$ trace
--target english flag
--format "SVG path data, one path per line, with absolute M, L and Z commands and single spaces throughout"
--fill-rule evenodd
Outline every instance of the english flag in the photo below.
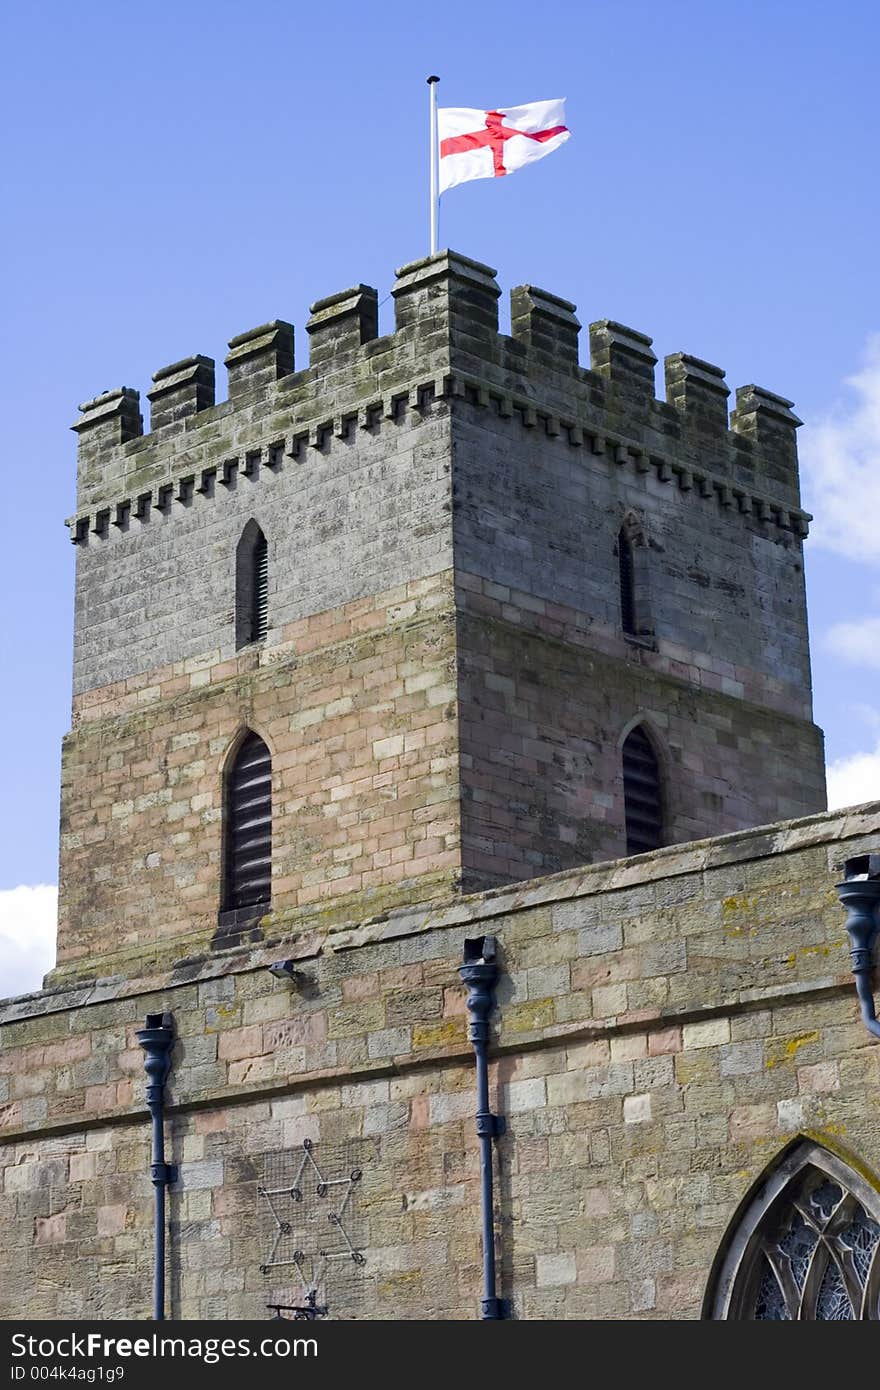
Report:
M 548 100 L 488 111 L 468 108 L 437 108 L 439 150 L 439 192 L 473 179 L 504 176 L 560 147 L 569 138 L 570 132 L 565 124 L 564 100 Z

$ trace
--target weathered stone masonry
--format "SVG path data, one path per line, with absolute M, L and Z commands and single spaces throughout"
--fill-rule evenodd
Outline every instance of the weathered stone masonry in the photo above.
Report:
M 223 766 L 242 727 L 254 727 L 271 749 L 275 779 L 272 917 L 265 929 L 284 932 L 327 913 L 356 919 L 460 889 L 473 890 L 617 855 L 625 849 L 620 743 L 636 721 L 648 726 L 664 767 L 668 842 L 815 811 L 825 805 L 820 734 L 812 724 L 801 546 L 807 520 L 798 503 L 795 420 L 785 400 L 751 386 L 740 390 L 729 430 L 721 371 L 680 353 L 666 360 L 667 403 L 654 400 L 650 340 L 607 320 L 591 326 L 591 370 L 578 367 L 574 306 L 529 286 L 512 292 L 512 337 L 497 333 L 497 286 L 488 268 L 447 253 L 399 272 L 394 334 L 376 337 L 376 292 L 361 286 L 313 306 L 309 368 L 293 371 L 293 328 L 279 320 L 231 342 L 228 401 L 214 406 L 212 361 L 196 356 L 155 374 L 151 433 L 143 436 L 136 392 L 109 392 L 82 409 L 79 468 L 74 724 L 64 750 L 59 980 L 91 968 L 111 972 L 206 948 L 216 930 L 219 900 Z M 235 651 L 234 547 L 252 517 L 269 540 L 269 632 L 264 642 Z M 615 539 L 625 522 L 639 545 L 642 630 L 635 639 L 620 630 Z
M 495 1031 L 492 1102 L 509 1126 L 497 1147 L 497 1221 L 501 1287 L 518 1317 L 698 1317 L 727 1227 L 755 1180 L 792 1144 L 807 1137 L 842 1155 L 878 1189 L 880 1052 L 859 1021 L 835 887 L 841 860 L 877 848 L 880 810 L 868 807 L 687 845 L 389 916 L 384 922 L 300 937 L 282 948 L 228 951 L 150 978 L 86 983 L 9 1002 L 0 1013 L 0 1203 L 4 1256 L 0 1266 L 0 1317 L 145 1316 L 151 1257 L 151 1204 L 142 1058 L 133 1036 L 148 1011 L 172 1010 L 178 1034 L 170 1085 L 168 1149 L 182 1173 L 170 1196 L 169 1311 L 174 1317 L 261 1318 L 271 1298 L 295 1302 L 295 1278 L 261 1270 L 271 1233 L 257 1189 L 279 1155 L 294 1155 L 306 1137 L 329 1170 L 355 1152 L 364 1174 L 354 1211 L 366 1264 L 327 1276 L 330 1316 L 474 1318 L 480 1291 L 479 1207 L 472 1054 L 465 1038 L 464 993 L 456 972 L 465 935 L 496 934 L 504 961 Z M 287 953 L 304 976 L 299 986 L 275 980 L 264 966 Z

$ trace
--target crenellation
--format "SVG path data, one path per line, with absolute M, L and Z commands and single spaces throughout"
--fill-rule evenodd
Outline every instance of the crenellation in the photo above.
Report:
M 723 369 L 696 357 L 683 353 L 675 353 L 665 357 L 664 361 L 667 402 L 678 411 L 684 422 L 685 430 L 696 435 L 700 445 L 711 447 L 713 459 L 722 456 L 728 433 L 728 420 L 727 401 L 730 393 L 725 381 Z
M 753 451 L 748 463 L 739 455 L 738 462 L 741 471 L 750 470 L 756 484 L 797 508 L 800 502 L 796 432 L 802 422 L 793 412 L 792 401 L 751 384 L 736 389 L 736 408 L 730 418 L 732 430 L 753 443 Z
M 395 301 L 396 328 L 418 344 L 443 332 L 466 351 L 481 355 L 494 346 L 498 335 L 498 299 L 501 293 L 492 268 L 450 251 L 443 251 L 437 255 L 410 263 L 398 269 L 392 295 Z
M 275 320 L 232 338 L 229 342 L 229 352 L 225 359 L 228 376 L 229 399 L 233 402 L 246 395 L 264 390 L 294 372 L 294 327 L 284 320 Z
M 596 453 L 607 430 L 615 446 L 629 451 L 641 472 L 655 467 L 662 482 L 676 469 L 709 468 L 717 479 L 737 486 L 760 516 L 760 500 L 776 496 L 786 510 L 798 509 L 793 416 L 787 401 L 755 387 L 741 388 L 728 431 L 725 404 L 728 390 L 721 369 L 682 352 L 666 357 L 666 402 L 654 399 L 654 355 L 649 337 L 607 319 L 591 325 L 591 371 L 577 366 L 578 322 L 571 302 L 527 284 L 511 291 L 513 337 L 497 334 L 498 287 L 491 268 L 449 252 L 401 268 L 395 290 L 397 332 L 375 338 L 376 291 L 364 284 L 315 302 L 309 322 L 311 365 L 294 372 L 292 326 L 279 319 L 230 340 L 228 401 L 213 404 L 211 358 L 193 357 L 156 372 L 151 392 L 153 434 L 142 435 L 136 391 L 109 392 L 86 405 L 78 426 L 81 450 L 79 509 L 114 505 L 146 484 L 163 482 L 183 466 L 207 475 L 210 455 L 227 442 L 252 448 L 258 406 L 293 441 L 313 439 L 315 448 L 326 448 L 323 431 L 345 439 L 347 418 L 372 432 L 377 417 L 398 421 L 406 411 L 419 411 L 430 384 L 434 399 L 466 399 L 505 418 L 515 408 L 527 429 L 539 422 L 552 439 L 564 425 L 570 443 L 588 436 Z M 429 382 L 412 377 L 419 360 L 440 353 L 448 368 Z M 505 387 L 512 374 L 524 383 L 541 382 L 540 395 L 510 396 Z
M 199 412 L 211 408 L 215 403 L 215 364 L 212 358 L 199 355 L 187 358 L 163 368 L 153 374 L 154 387 L 146 394 L 151 406 L 151 432 L 180 422 Z
M 94 476 L 97 481 L 103 481 L 103 464 L 106 456 L 118 447 L 142 435 L 143 429 L 139 392 L 128 386 L 105 392 L 79 406 L 81 416 L 71 427 L 78 435 L 78 471 L 81 476 L 87 473 Z
M 306 326 L 310 338 L 309 367 L 333 366 L 340 358 L 344 359 L 370 341 L 378 338 L 378 295 L 375 288 L 361 284 L 350 289 L 317 301 L 310 306 L 310 318 Z
M 591 370 L 609 383 L 625 410 L 634 412 L 634 417 L 640 424 L 648 418 L 655 399 L 655 368 L 657 359 L 652 350 L 652 338 L 611 320 L 600 320 L 589 325 Z
M 530 285 L 521 285 L 510 291 L 512 337 L 527 349 L 556 366 L 568 371 L 578 365 L 578 337 L 581 325 L 575 314 L 575 304 Z

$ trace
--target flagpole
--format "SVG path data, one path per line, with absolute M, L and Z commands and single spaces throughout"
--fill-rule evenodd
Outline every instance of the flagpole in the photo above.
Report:
M 426 79 L 429 86 L 430 166 L 430 255 L 435 255 L 438 249 L 437 240 L 438 206 L 439 201 L 438 174 L 439 151 L 438 145 L 437 113 L 435 88 L 440 79 L 433 74 Z

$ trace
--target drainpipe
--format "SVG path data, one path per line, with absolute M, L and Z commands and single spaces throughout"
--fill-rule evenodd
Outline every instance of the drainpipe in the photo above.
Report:
M 481 1206 L 483 1273 L 483 1296 L 481 1300 L 481 1320 L 498 1320 L 504 1317 L 503 1301 L 496 1296 L 495 1241 L 493 1198 L 493 1163 L 492 1140 L 505 1132 L 505 1119 L 490 1112 L 489 1100 L 488 1059 L 489 1016 L 495 1005 L 494 988 L 497 981 L 496 940 L 492 935 L 464 941 L 464 962 L 459 968 L 460 977 L 468 988 L 467 1007 L 470 1014 L 469 1038 L 473 1044 L 476 1060 L 477 1098 L 476 1128 L 481 1150 Z
M 844 882 L 837 885 L 837 892 L 842 905 L 848 913 L 846 928 L 850 937 L 852 968 L 863 1022 L 870 1033 L 880 1038 L 880 1023 L 877 1019 L 871 982 L 873 943 L 878 930 L 877 908 L 880 903 L 880 854 L 869 854 L 848 859 L 844 865 Z
M 154 1245 L 153 1320 L 165 1320 L 165 1194 L 167 1185 L 177 1179 L 177 1167 L 165 1163 L 164 1136 L 164 1089 L 171 1062 L 170 1054 L 175 1040 L 172 1014 L 147 1015 L 144 1028 L 136 1032 L 137 1041 L 144 1052 L 144 1067 L 147 1077 L 146 1100 L 152 1119 L 151 1179 L 154 1186 Z

